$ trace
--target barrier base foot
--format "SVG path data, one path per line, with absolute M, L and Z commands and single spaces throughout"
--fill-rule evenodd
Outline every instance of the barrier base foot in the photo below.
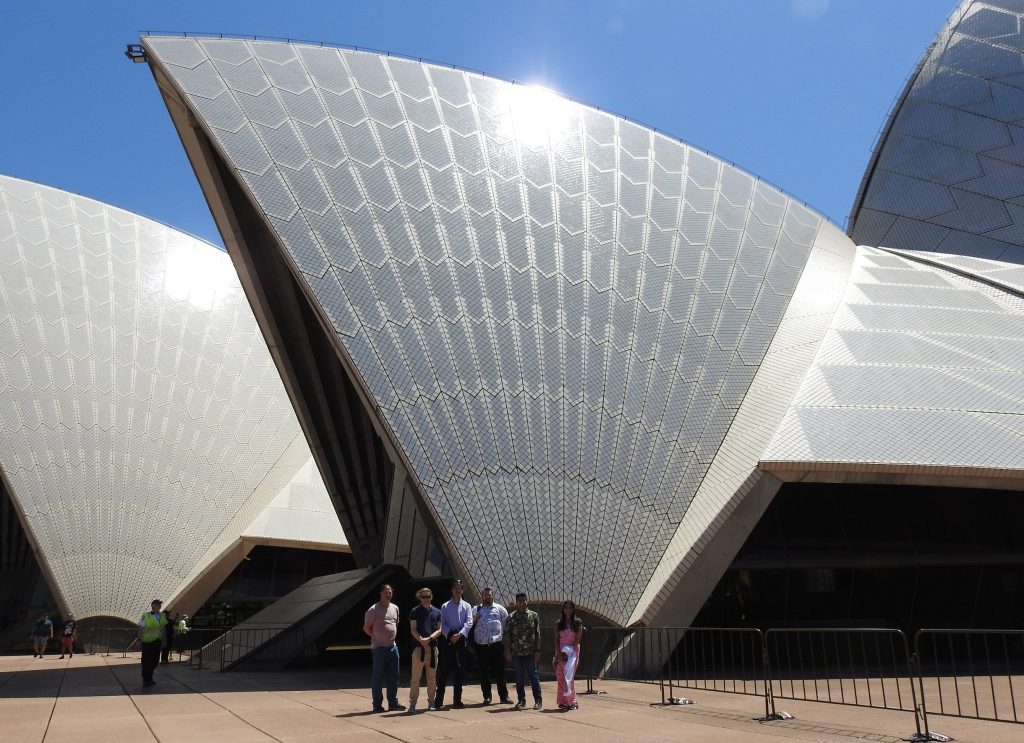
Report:
M 653 703 L 650 706 L 654 707 L 659 706 L 672 706 L 693 705 L 697 703 L 693 700 L 686 698 L 669 697 L 665 702 Z
M 784 711 L 778 711 L 759 718 L 755 718 L 753 719 L 759 722 L 769 722 L 774 721 L 795 719 L 794 715 Z
M 601 695 L 608 693 L 602 690 L 590 689 L 579 693 L 579 694 L 584 695 Z
M 934 741 L 938 743 L 947 743 L 956 739 L 940 733 L 932 732 L 928 732 L 924 733 L 916 733 L 907 737 L 902 738 L 901 740 L 913 743 L 926 743 L 930 741 Z

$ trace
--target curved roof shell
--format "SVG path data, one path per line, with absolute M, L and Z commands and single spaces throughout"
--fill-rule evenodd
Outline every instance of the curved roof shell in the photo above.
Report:
M 226 252 L 145 218 L 89 199 L 14 178 L 0 177 L 0 468 L 63 609 L 78 616 L 103 615 L 135 619 L 154 596 L 169 600 L 218 558 L 294 479 L 322 504 L 330 502 L 321 480 L 300 471 L 312 458 L 292 408 Z M 345 541 L 335 516 L 334 528 L 311 531 L 306 541 Z M 291 529 L 292 540 L 305 540 L 300 528 Z
M 1024 471 L 1024 292 L 1005 281 L 1018 273 L 1019 265 L 940 254 L 860 248 L 849 285 L 814 362 L 783 421 L 763 455 L 762 467 L 785 478 L 817 471 L 834 479 L 838 474 L 934 476 L 948 479 L 967 477 L 999 487 L 1019 487 Z
M 816 239 L 847 240 L 817 215 L 769 185 L 694 148 L 620 118 L 539 91 L 456 69 L 364 52 L 299 44 L 231 39 L 145 37 L 142 43 L 162 85 L 189 110 L 216 153 L 239 180 L 355 375 L 386 435 L 400 452 L 438 524 L 477 585 L 527 591 L 533 600 L 573 600 L 618 622 L 634 616 L 687 518 L 709 525 L 734 489 L 691 509 L 789 305 Z
M 927 51 L 891 113 L 863 181 L 851 215 L 850 234 L 857 244 L 965 255 L 1024 264 L 1024 36 L 1020 31 L 1024 16 L 1024 3 L 1019 0 L 966 0 L 959 5 Z

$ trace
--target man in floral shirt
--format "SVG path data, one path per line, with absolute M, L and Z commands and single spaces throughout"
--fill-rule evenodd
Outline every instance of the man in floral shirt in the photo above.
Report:
M 534 702 L 534 709 L 539 710 L 542 706 L 541 686 L 537 667 L 540 653 L 540 625 L 537 613 L 527 608 L 527 595 L 521 592 L 516 595 L 515 610 L 509 616 L 506 626 L 506 635 L 509 640 L 508 650 L 515 673 L 518 701 L 515 708 L 520 711 L 526 707 L 525 680 L 529 676 Z

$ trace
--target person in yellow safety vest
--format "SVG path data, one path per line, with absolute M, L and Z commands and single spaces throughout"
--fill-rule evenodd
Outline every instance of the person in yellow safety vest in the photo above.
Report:
M 164 639 L 167 622 L 166 616 L 161 612 L 162 601 L 154 599 L 151 603 L 151 611 L 144 614 L 138 624 L 140 632 L 141 650 L 141 667 L 144 687 L 149 687 L 155 684 L 153 673 L 159 662 L 161 647 Z

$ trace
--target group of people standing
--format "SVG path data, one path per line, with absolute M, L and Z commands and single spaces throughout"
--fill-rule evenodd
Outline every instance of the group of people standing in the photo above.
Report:
M 393 588 L 387 584 L 380 586 L 380 600 L 369 608 L 364 617 L 363 631 L 370 637 L 373 666 L 371 681 L 373 712 L 383 712 L 386 688 L 388 711 L 416 712 L 422 676 L 426 676 L 429 711 L 443 710 L 448 682 L 452 682 L 452 709 L 463 709 L 462 693 L 470 651 L 476 655 L 484 706 L 492 703 L 492 688 L 496 686 L 500 703 L 511 704 L 505 676 L 505 662 L 510 661 L 514 669 L 517 696 L 516 709 L 526 709 L 526 681 L 530 684 L 535 710 L 543 707 L 539 670 L 541 646 L 541 629 L 538 614 L 528 608 L 528 596 L 522 592 L 516 594 L 513 612 L 494 602 L 492 587 L 485 587 L 481 593 L 481 603 L 475 608 L 463 599 L 464 588 L 460 580 L 451 583 L 451 598 L 438 609 L 432 605 L 433 594 L 429 588 L 421 588 L 417 593 L 419 603 L 408 615 L 410 633 L 414 642 L 411 655 L 411 677 L 408 709 L 398 701 L 400 657 L 396 642 L 400 618 L 399 607 L 392 602 Z M 566 711 L 578 708 L 574 684 L 584 626 L 570 600 L 563 604 L 557 631 L 556 653 L 552 660 L 556 675 L 558 708 Z

